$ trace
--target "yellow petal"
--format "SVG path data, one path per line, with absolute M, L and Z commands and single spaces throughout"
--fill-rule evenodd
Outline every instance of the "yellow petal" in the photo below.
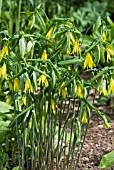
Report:
M 0 78 L 7 79 L 7 70 L 5 62 L 4 64 L 0 70 Z
M 87 119 L 87 115 L 85 111 L 82 116 L 82 122 L 83 124 L 87 124 L 88 120 Z
M 54 28 L 52 26 L 46 35 L 46 38 L 50 39 L 52 35 L 53 31 Z
M 42 59 L 43 60 L 47 60 L 47 54 L 45 49 L 42 54 L 41 60 Z
M 96 66 L 94 62 L 93 61 L 92 56 L 88 53 L 87 53 L 84 63 L 84 70 L 87 66 L 88 67 L 91 69 Z
M 53 99 L 51 99 L 51 105 L 53 111 L 55 107 L 55 103 Z
M 31 93 L 33 92 L 33 88 L 31 82 L 29 81 L 31 80 L 27 78 L 25 83 L 25 87 L 24 91 L 25 93 L 30 92 L 28 93 L 32 92 Z
M 77 86 L 76 86 L 75 90 L 76 94 L 79 98 L 83 98 L 83 95 L 82 90 L 80 84 Z
M 17 78 L 15 78 L 14 81 L 14 91 L 19 91 L 20 87 L 19 79 Z
M 4 45 L 2 51 L 2 56 L 6 55 L 4 54 L 8 55 L 8 46 L 6 45 Z

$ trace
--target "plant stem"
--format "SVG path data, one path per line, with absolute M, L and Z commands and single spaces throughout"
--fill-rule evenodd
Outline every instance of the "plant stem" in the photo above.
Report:
M 20 27 L 20 22 L 21 10 L 21 6 L 22 0 L 19 0 L 18 9 L 18 11 L 16 23 L 16 32 L 19 31 Z
M 88 130 L 89 120 L 88 123 L 86 126 L 85 133 L 82 144 L 80 150 L 79 155 L 78 153 L 78 158 L 76 163 L 75 170 L 76 170 L 80 159 L 81 153 L 82 155 L 82 150 L 85 142 L 86 136 Z

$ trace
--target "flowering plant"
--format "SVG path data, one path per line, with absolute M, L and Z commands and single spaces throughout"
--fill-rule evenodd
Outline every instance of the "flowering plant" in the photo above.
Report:
M 58 168 L 62 166 L 66 167 L 71 160 L 71 164 L 75 163 L 73 156 L 76 146 L 81 144 L 82 139 L 84 143 L 83 133 L 86 135 L 89 122 L 92 115 L 92 110 L 95 110 L 97 114 L 101 116 L 104 121 L 104 125 L 106 128 L 110 128 L 109 118 L 98 110 L 94 105 L 94 101 L 96 92 L 100 95 L 108 95 L 114 93 L 114 66 L 109 65 L 113 60 L 114 52 L 114 48 L 111 42 L 107 42 L 109 38 L 106 34 L 106 26 L 99 16 L 93 28 L 93 32 L 91 36 L 81 34 L 75 27 L 69 19 L 55 18 L 51 21 L 44 34 L 36 32 L 33 34 L 27 34 L 23 32 L 18 32 L 11 37 L 5 38 L 3 42 L 3 47 L 0 54 L 0 92 L 4 94 L 3 100 L 14 107 L 14 117 L 10 124 L 10 128 L 13 128 L 14 133 L 15 145 L 17 144 L 17 148 L 19 156 L 18 159 L 19 166 L 23 169 L 28 166 L 24 160 L 28 160 L 29 157 L 31 161 L 31 169 L 46 167 L 49 169 L 53 169 L 54 165 L 54 160 L 56 160 L 56 167 Z M 94 89 L 94 97 L 92 103 L 88 100 L 89 93 L 92 89 Z M 84 74 L 90 73 L 88 80 L 85 81 Z M 102 64 L 106 65 L 101 70 L 97 67 Z M 67 138 L 70 130 L 70 139 Z M 77 151 L 77 157 L 81 156 Z M 62 165 L 61 159 L 64 160 Z

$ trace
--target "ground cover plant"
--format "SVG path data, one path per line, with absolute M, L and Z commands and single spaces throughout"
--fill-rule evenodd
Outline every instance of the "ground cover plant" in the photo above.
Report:
M 38 6 L 35 12 L 32 12 L 28 25 L 30 32 L 26 31 L 17 31 L 12 35 L 6 30 L 1 30 L 2 44 L 0 59 L 0 90 L 1 100 L 0 104 L 1 110 L 0 112 L 1 136 L 5 133 L 6 137 L 1 141 L 1 152 L 0 156 L 2 160 L 0 164 L 1 169 L 29 169 L 73 169 L 77 169 L 79 160 L 85 140 L 88 127 L 92 114 L 93 109 L 103 120 L 105 128 L 110 128 L 110 118 L 95 107 L 94 103 L 96 95 L 103 96 L 113 96 L 114 88 L 114 70 L 113 61 L 114 52 L 113 29 L 114 25 L 110 18 L 108 18 L 109 24 L 107 27 L 106 23 L 99 16 L 91 31 L 91 35 L 82 34 L 71 20 L 70 18 L 59 18 L 55 17 L 50 20 L 46 15 L 44 20 L 39 14 L 40 6 Z M 91 90 L 94 90 L 94 97 L 91 103 L 88 99 Z M 35 22 L 38 22 L 40 29 L 34 30 Z M 89 74 L 89 78 L 85 80 L 84 74 Z M 35 21 L 38 16 L 39 21 Z

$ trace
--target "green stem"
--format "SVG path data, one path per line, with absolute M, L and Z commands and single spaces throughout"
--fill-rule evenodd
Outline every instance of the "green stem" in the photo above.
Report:
M 82 150 L 85 142 L 86 136 L 88 130 L 89 120 L 88 123 L 86 126 L 85 133 L 82 144 L 80 150 L 79 155 L 78 153 L 78 158 L 76 163 L 75 170 L 76 170 L 80 159 L 81 153 L 82 155 Z
M 21 6 L 22 0 L 19 0 L 18 9 L 18 11 L 16 23 L 16 32 L 19 31 L 20 27 L 20 22 L 21 10 Z

